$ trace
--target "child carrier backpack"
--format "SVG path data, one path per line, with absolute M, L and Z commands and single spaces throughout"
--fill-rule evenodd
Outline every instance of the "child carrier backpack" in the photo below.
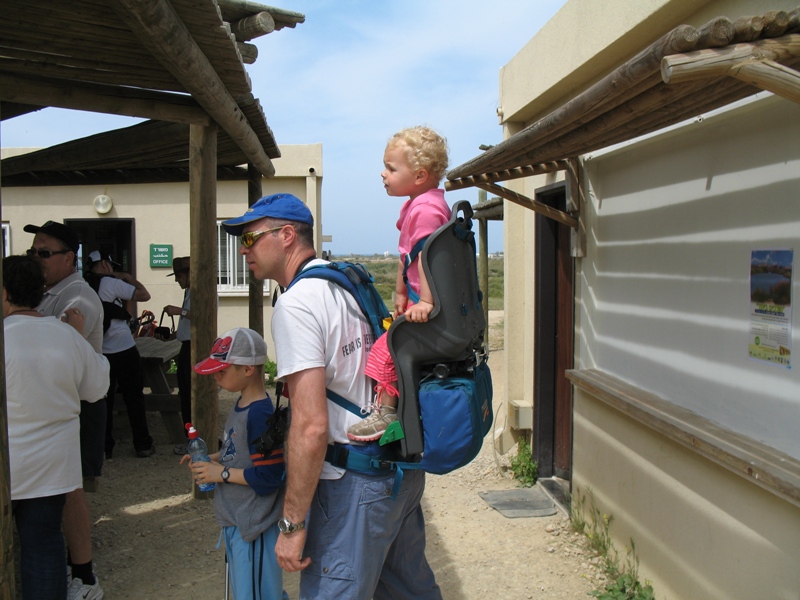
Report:
M 326 460 L 335 466 L 372 474 L 396 470 L 395 495 L 402 480 L 403 469 L 421 469 L 431 473 L 444 474 L 467 464 L 478 454 L 492 423 L 492 381 L 486 358 L 484 339 L 485 321 L 478 282 L 471 206 L 464 201 L 454 204 L 452 219 L 427 238 L 422 248 L 421 261 L 434 298 L 434 308 L 427 323 L 410 323 L 401 316 L 388 329 L 388 344 L 398 372 L 398 422 L 391 425 L 379 441 L 366 444 L 336 444 L 328 448 Z M 320 277 L 339 284 L 353 295 L 378 337 L 389 313 L 373 284 L 374 280 L 363 265 L 340 262 L 310 267 L 301 272 L 288 287 L 305 277 Z M 362 418 L 360 407 L 330 390 L 326 390 L 328 399 Z

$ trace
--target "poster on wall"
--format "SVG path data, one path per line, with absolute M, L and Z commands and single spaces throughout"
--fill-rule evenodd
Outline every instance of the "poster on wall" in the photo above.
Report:
M 751 251 L 750 274 L 750 316 L 749 357 L 791 369 L 791 340 L 792 336 L 791 297 L 793 262 L 793 249 L 773 249 L 771 250 L 755 250 Z

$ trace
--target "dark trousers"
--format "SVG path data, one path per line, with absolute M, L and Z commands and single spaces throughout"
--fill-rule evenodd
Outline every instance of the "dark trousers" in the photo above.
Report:
M 81 399 L 80 426 L 80 438 L 82 473 L 84 478 L 91 477 L 97 477 L 101 476 L 104 457 L 104 441 L 107 413 L 106 402 L 102 399 L 95 402 L 88 402 Z
M 19 538 L 22 599 L 27 600 L 62 600 L 66 598 L 66 562 L 65 543 L 62 531 L 62 518 L 66 495 L 61 494 L 53 496 L 16 500 L 12 500 L 12 511 Z
M 191 341 L 183 341 L 181 347 L 176 363 L 177 371 L 177 379 L 181 404 L 181 411 L 184 424 L 192 422 L 191 407 L 191 375 L 192 371 L 191 350 Z
M 116 444 L 113 435 L 113 410 L 116 390 L 122 394 L 133 436 L 133 444 L 136 451 L 148 450 L 153 444 L 153 440 L 149 433 L 146 416 L 140 358 L 138 349 L 134 346 L 129 349 L 117 353 L 105 354 L 110 364 L 110 386 L 106 400 L 107 408 L 107 414 L 105 434 L 105 449 L 108 454 Z

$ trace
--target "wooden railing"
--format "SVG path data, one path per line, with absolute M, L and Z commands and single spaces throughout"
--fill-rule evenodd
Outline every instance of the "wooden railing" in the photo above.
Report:
M 727 429 L 693 412 L 599 370 L 566 370 L 566 376 L 574 386 L 672 440 L 696 452 L 711 461 L 739 475 L 761 487 L 800 507 L 800 460 L 739 433 Z

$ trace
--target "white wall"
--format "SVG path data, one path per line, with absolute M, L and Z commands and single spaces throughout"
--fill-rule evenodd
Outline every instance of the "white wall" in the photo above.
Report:
M 23 231 L 24 225 L 31 223 L 39 225 L 50 219 L 60 221 L 64 219 L 134 219 L 136 276 L 152 295 L 151 301 L 138 304 L 139 312 L 147 308 L 160 318 L 162 308 L 168 304 L 180 305 L 184 294 L 172 277 L 165 277 L 172 269 L 150 268 L 149 244 L 173 244 L 173 257 L 189 255 L 189 188 L 187 183 L 145 184 L 33 187 L 7 187 L 2 190 L 2 222 L 10 224 L 11 253 L 20 254 L 30 247 L 33 236 Z M 262 180 L 262 195 L 284 192 L 292 193 L 309 204 L 317 226 L 316 246 L 321 251 L 321 190 L 323 169 L 321 144 L 281 145 L 282 157 L 274 161 L 276 173 L 273 178 Z M 247 209 L 247 181 L 219 181 L 217 188 L 217 219 L 240 216 Z M 246 326 L 248 321 L 247 297 L 230 295 L 219 298 L 218 334 L 238 326 Z M 91 201 L 99 194 L 105 194 L 113 198 L 113 208 L 107 215 L 97 215 Z M 271 298 L 265 298 L 265 334 L 269 348 L 273 348 L 269 327 L 271 316 Z M 3 158 L 19 153 L 19 149 L 3 149 Z
M 656 137 L 586 160 L 592 202 L 587 207 L 588 252 L 581 271 L 580 368 L 598 368 L 674 402 L 724 426 L 800 458 L 797 416 L 800 412 L 800 373 L 796 362 L 792 370 L 748 358 L 750 252 L 755 249 L 794 249 L 800 259 L 800 105 L 770 96 Z M 792 349 L 800 349 L 800 311 L 793 311 Z M 791 292 L 796 302 L 800 285 L 796 273 Z

